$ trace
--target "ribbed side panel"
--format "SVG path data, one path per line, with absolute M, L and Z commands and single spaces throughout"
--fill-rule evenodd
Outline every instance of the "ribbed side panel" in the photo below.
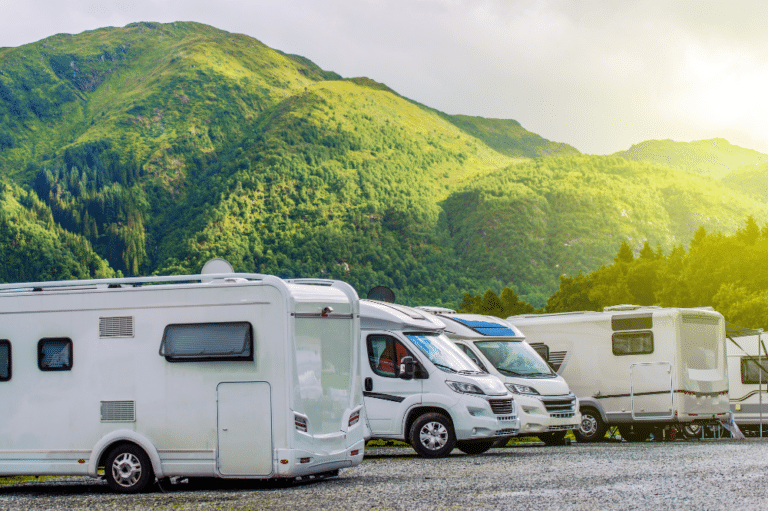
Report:
M 135 401 L 101 401 L 101 422 L 135 422 Z
M 130 338 L 134 337 L 134 318 L 131 316 L 123 316 L 119 317 L 99 317 L 99 338 Z

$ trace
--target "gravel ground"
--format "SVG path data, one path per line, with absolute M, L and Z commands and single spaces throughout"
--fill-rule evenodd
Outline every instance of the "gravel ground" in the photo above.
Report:
M 290 486 L 265 483 L 207 481 L 203 484 L 179 484 L 137 496 L 116 495 L 100 480 L 79 478 L 30 482 L 0 487 L 0 509 L 171 509 L 175 510 L 210 509 L 336 509 L 353 510 L 512 509 L 519 510 L 576 509 L 581 510 L 606 509 L 765 510 L 768 506 L 768 440 L 749 439 L 744 441 L 722 440 L 628 443 L 618 442 L 550 447 L 532 445 L 493 449 L 480 456 L 468 456 L 456 450 L 447 459 L 429 460 L 420 458 L 409 448 L 386 448 L 368 449 L 362 466 L 341 471 L 340 477 Z

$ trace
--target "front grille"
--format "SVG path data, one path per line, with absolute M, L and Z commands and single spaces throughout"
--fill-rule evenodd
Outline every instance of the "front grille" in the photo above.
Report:
M 555 418 L 569 418 L 574 416 L 576 411 L 576 403 L 577 401 L 575 395 L 570 394 L 563 396 L 542 396 L 541 399 L 550 415 Z
M 519 430 L 515 429 L 502 429 L 496 431 L 495 434 L 497 436 L 512 435 L 517 434 Z
M 573 429 L 577 429 L 578 427 L 577 425 L 573 424 L 571 425 L 550 426 L 548 427 L 549 431 L 560 431 Z
M 498 415 L 502 415 L 509 414 L 513 413 L 513 399 L 490 399 L 489 403 L 494 413 Z

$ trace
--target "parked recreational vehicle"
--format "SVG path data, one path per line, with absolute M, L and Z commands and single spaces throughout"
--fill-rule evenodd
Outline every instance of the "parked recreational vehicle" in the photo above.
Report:
M 519 431 L 520 423 L 513 398 L 499 379 L 482 371 L 443 334 L 444 326 L 432 316 L 412 308 L 383 302 L 360 300 L 362 352 L 367 353 L 367 362 L 363 361 L 364 399 L 371 438 L 406 440 L 423 457 L 439 457 L 448 455 L 455 446 L 469 454 L 481 453 L 489 449 L 496 441 L 509 438 Z
M 445 334 L 476 363 L 483 369 L 501 379 L 514 396 L 521 422 L 520 435 L 536 436 L 547 445 L 561 445 L 568 430 L 577 429 L 581 420 L 576 398 L 563 378 L 553 371 L 544 359 L 525 341 L 522 333 L 509 323 L 496 317 L 473 314 L 458 314 L 451 310 L 447 312 L 432 308 L 424 308 L 435 312 L 446 328 Z
M 574 432 L 578 440 L 588 442 L 602 439 L 608 427 L 616 424 L 623 438 L 630 440 L 644 440 L 653 432 L 668 426 L 677 428 L 692 423 L 715 423 L 728 417 L 728 383 L 724 320 L 720 314 L 712 310 L 626 306 L 606 307 L 603 312 L 584 312 L 515 316 L 508 318 L 525 336 L 530 343 L 542 343 L 549 351 L 549 360 L 559 374 L 565 378 L 578 398 L 582 419 L 579 429 Z
M 359 371 L 359 298 L 345 282 L 327 281 L 325 286 L 289 284 L 274 276 L 218 273 L 202 275 L 14 284 L 0 285 L 0 475 L 97 475 L 101 466 L 108 484 L 117 492 L 137 493 L 158 479 L 180 476 L 235 478 L 294 478 L 299 476 L 336 475 L 339 469 L 360 464 L 364 451 L 365 422 Z
M 726 324 L 726 332 L 728 337 L 727 348 L 730 405 L 736 424 L 745 434 L 758 435 L 768 433 L 768 364 L 768 354 L 766 350 L 764 333 L 758 330 L 747 330 Z

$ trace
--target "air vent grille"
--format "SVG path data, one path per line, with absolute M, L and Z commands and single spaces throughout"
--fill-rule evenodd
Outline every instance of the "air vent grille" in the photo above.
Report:
M 101 422 L 135 422 L 135 401 L 101 401 Z
M 118 317 L 99 317 L 99 338 L 130 338 L 134 337 L 134 318 L 131 316 L 122 316 Z

